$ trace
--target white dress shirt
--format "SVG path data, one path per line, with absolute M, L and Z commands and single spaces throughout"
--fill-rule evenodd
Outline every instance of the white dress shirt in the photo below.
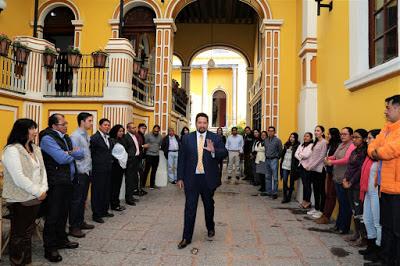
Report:
M 169 138 L 169 146 L 168 150 L 171 151 L 178 151 L 179 149 L 179 145 L 177 141 L 175 136 L 168 136 Z
M 136 150 L 135 156 L 139 156 L 140 153 L 138 140 L 137 139 L 135 135 L 129 132 L 128 132 L 131 137 L 133 140 L 135 144 Z
M 103 139 L 108 148 L 110 148 L 109 137 L 108 135 L 100 131 L 99 131 L 101 136 L 102 136 Z
M 199 147 L 200 140 L 200 136 L 203 136 L 204 143 L 203 148 L 203 159 L 204 157 L 204 148 L 206 141 L 206 133 L 207 131 L 203 133 L 201 133 L 198 131 L 196 131 L 197 141 L 197 147 Z M 197 169 L 197 165 L 196 168 L 196 174 L 203 174 L 205 173 L 204 170 L 205 167 L 203 163 L 203 171 L 201 172 Z

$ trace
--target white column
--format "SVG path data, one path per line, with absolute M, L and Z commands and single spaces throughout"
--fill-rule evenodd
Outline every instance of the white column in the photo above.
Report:
M 207 114 L 208 114 L 208 93 L 208 67 L 205 65 L 203 65 L 202 68 L 203 72 L 202 70 L 202 107 L 201 111 Z
M 235 126 L 237 125 L 237 73 L 238 67 L 236 66 L 232 66 L 232 125 Z

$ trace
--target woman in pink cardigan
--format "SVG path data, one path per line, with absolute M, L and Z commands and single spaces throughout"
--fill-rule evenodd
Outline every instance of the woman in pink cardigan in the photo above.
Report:
M 307 209 L 311 207 L 311 201 L 310 203 L 311 194 L 310 171 L 306 170 L 305 167 L 310 164 L 310 159 L 312 152 L 313 134 L 309 132 L 305 132 L 303 139 L 303 144 L 298 147 L 296 151 L 295 156 L 299 161 L 299 172 L 302 180 L 303 188 L 303 202 L 298 206 L 303 209 Z
M 323 126 L 318 125 L 315 128 L 314 136 L 315 134 L 315 140 L 312 146 L 312 151 L 309 162 L 308 164 L 304 166 L 307 171 L 310 171 L 310 178 L 313 189 L 314 195 L 314 200 L 315 204 L 314 208 L 306 213 L 316 219 L 321 218 L 323 209 L 325 202 L 325 180 L 324 161 L 326 154 L 327 146 L 327 142 L 325 139 L 325 130 Z

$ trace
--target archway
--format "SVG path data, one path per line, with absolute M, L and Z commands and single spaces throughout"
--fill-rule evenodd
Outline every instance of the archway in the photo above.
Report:
M 44 20 L 43 31 L 43 38 L 51 42 L 62 52 L 66 52 L 67 48 L 74 45 L 74 27 L 72 22 L 75 18 L 74 14 L 70 8 L 63 6 L 52 9 L 47 15 Z
M 225 127 L 226 125 L 226 107 L 227 99 L 226 94 L 223 90 L 218 90 L 213 93 L 212 100 L 212 127 Z

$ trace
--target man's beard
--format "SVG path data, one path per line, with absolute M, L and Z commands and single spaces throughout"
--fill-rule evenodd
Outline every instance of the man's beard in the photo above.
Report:
M 197 130 L 201 133 L 207 132 L 206 131 L 206 129 L 200 128 Z

